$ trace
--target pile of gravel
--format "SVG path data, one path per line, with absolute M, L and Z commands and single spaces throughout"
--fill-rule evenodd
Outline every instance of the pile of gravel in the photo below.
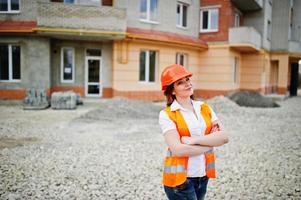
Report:
M 230 99 L 238 104 L 238 105 L 248 107 L 261 107 L 265 108 L 270 107 L 278 107 L 280 106 L 271 99 L 266 97 L 263 97 L 260 93 L 254 92 L 237 92 L 229 96 Z
M 126 98 L 122 97 L 115 97 L 115 98 L 108 100 L 110 101 L 104 102 L 99 104 L 97 109 L 91 111 L 81 116 L 78 120 L 110 120 L 115 119 L 113 120 L 120 119 L 147 119 L 157 117 L 159 112 L 162 108 L 162 106 L 151 103 L 153 102 L 149 102 L 134 100 L 130 100 Z

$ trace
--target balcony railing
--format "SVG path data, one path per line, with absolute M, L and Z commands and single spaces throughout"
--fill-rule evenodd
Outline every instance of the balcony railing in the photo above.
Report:
M 259 10 L 263 8 L 263 0 L 232 0 L 232 1 L 236 7 L 242 11 L 243 12 L 250 12 Z
M 118 9 L 113 7 L 105 6 L 93 6 L 73 4 L 69 4 L 48 2 L 38 2 L 37 7 L 37 23 L 39 28 L 50 28 L 73 29 L 77 29 L 92 30 L 112 32 L 126 32 L 126 11 L 123 9 Z
M 237 27 L 233 28 L 230 28 L 229 33 L 229 41 L 230 45 L 235 45 L 240 46 L 238 45 L 244 46 L 248 46 L 253 47 L 257 49 L 261 48 L 261 36 L 255 28 L 251 27 Z

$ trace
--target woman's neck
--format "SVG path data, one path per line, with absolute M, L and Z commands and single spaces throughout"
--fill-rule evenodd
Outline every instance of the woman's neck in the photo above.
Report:
M 178 98 L 176 99 L 179 104 L 184 108 L 191 109 L 193 108 L 192 103 L 190 97 L 186 98 Z

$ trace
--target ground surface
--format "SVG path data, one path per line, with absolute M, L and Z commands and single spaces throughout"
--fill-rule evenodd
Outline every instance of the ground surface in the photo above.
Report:
M 111 100 L 101 100 L 97 102 L 85 102 L 85 106 L 80 106 L 74 111 L 61 110 L 23 111 L 21 106 L 8 104 L 0 106 L 0 199 L 132 199 L 166 199 L 161 184 L 162 163 L 166 147 L 158 123 L 158 114 L 165 104 L 159 103 L 148 103 L 116 98 Z M 218 178 L 210 181 L 208 188 L 207 199 L 301 199 L 301 96 L 278 102 L 282 106 L 278 108 L 251 108 L 241 107 L 224 97 L 218 97 L 206 101 L 211 105 L 226 128 L 230 137 L 230 143 L 216 149 L 217 159 Z

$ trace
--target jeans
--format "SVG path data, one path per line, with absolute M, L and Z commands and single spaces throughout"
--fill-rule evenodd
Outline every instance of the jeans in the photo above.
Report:
M 175 187 L 171 187 L 165 186 L 164 187 L 165 192 L 169 200 L 204 200 L 207 189 L 208 179 L 207 175 L 203 177 L 187 178 L 187 179 L 184 183 L 180 185 Z

